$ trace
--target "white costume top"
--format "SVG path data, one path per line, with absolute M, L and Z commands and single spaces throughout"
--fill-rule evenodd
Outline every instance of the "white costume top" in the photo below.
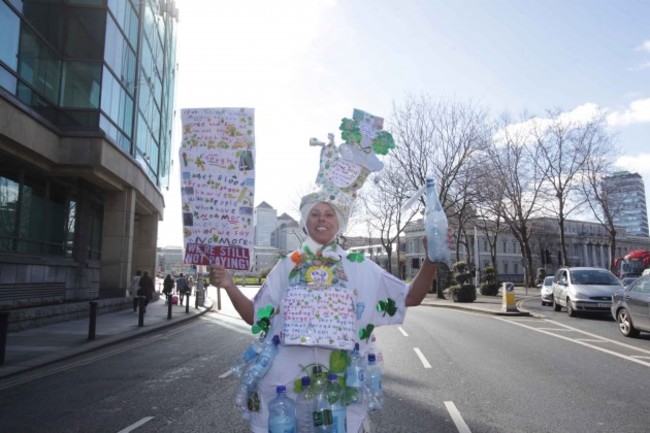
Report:
M 355 343 L 359 343 L 361 353 L 365 353 L 365 348 L 374 327 L 403 323 L 405 311 L 405 298 L 408 291 L 407 285 L 358 253 L 348 253 L 336 244 L 329 245 L 315 255 L 309 247 L 316 248 L 312 241 L 308 240 L 300 249 L 279 261 L 270 273 L 254 300 L 257 322 L 260 310 L 272 305 L 276 313 L 272 318 L 268 336 L 280 335 L 281 341 L 277 355 L 270 369 L 259 384 L 260 412 L 250 412 L 251 428 L 253 432 L 266 433 L 268 429 L 268 402 L 276 396 L 276 385 L 286 385 L 289 397 L 296 399 L 292 383 L 311 372 L 312 366 L 317 363 L 329 368 L 329 355 L 335 349 L 353 350 Z M 367 413 L 366 405 L 352 404 L 347 407 L 347 432 L 357 432 Z

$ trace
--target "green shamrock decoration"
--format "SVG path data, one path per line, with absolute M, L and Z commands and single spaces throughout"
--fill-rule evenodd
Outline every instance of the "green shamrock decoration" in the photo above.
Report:
M 263 331 L 265 334 L 268 332 L 270 325 L 270 318 L 274 311 L 274 307 L 271 305 L 267 305 L 269 306 L 259 309 L 257 315 L 259 318 L 255 325 L 252 326 L 252 333 L 257 334 Z
M 376 136 L 373 140 L 372 145 L 372 149 L 375 154 L 383 155 L 387 154 L 389 150 L 395 148 L 394 140 L 392 136 L 389 132 L 385 131 L 379 131 Z
M 362 340 L 366 340 L 366 342 L 368 341 L 374 329 L 374 325 L 373 324 L 369 324 L 364 328 L 362 328 L 359 332 L 359 338 Z
M 390 298 L 385 299 L 387 300 L 380 300 L 377 305 L 377 310 L 384 313 L 383 316 L 385 316 L 387 312 L 391 317 L 394 316 L 397 311 L 396 304 L 394 300 Z
M 352 252 L 347 255 L 347 259 L 351 261 L 352 262 L 356 262 L 360 263 L 364 261 L 366 259 L 365 258 L 363 254 L 359 252 Z
M 340 137 L 345 141 L 349 143 L 359 143 L 362 138 L 357 122 L 351 119 L 347 118 L 343 118 L 341 124 L 339 128 L 342 132 Z

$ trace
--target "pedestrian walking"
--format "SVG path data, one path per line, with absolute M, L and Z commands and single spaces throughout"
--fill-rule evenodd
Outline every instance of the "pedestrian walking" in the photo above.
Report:
M 152 279 L 149 275 L 149 272 L 145 270 L 142 275 L 139 281 L 139 286 L 138 295 L 144 297 L 145 311 L 146 313 L 146 308 L 148 304 L 152 299 L 155 291 L 155 287 L 154 283 Z
M 166 303 L 169 302 L 169 297 L 172 293 L 175 286 L 175 282 L 171 275 L 172 274 L 167 274 L 163 282 L 163 294 L 165 295 Z
M 140 287 L 139 282 L 143 273 L 138 269 L 133 277 L 132 276 L 130 287 L 130 294 L 132 298 L 133 306 L 133 312 L 137 311 L 138 305 L 138 291 Z
M 186 291 L 187 293 L 188 287 L 188 283 L 187 279 L 183 273 L 180 273 L 179 277 L 176 281 L 176 287 L 177 293 L 179 297 L 179 302 L 182 307 L 183 304 Z

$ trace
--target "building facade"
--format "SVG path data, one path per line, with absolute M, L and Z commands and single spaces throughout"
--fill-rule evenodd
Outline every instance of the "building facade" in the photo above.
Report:
M 640 249 L 650 249 L 650 239 L 628 234 L 623 227 L 617 232 L 615 257 L 611 257 L 608 234 L 600 223 L 572 220 L 566 220 L 565 225 L 565 234 L 567 242 L 568 265 L 597 267 L 609 269 L 615 258 L 620 257 L 633 250 Z M 524 282 L 525 264 L 519 243 L 510 231 L 500 231 L 494 239 L 495 231 L 475 230 L 473 226 L 465 229 L 470 234 L 468 246 L 461 245 L 459 252 L 452 248 L 452 261 L 461 260 L 472 264 L 477 263 L 480 269 L 493 265 L 492 261 L 491 248 L 495 248 L 496 258 L 495 269 L 501 281 Z M 539 218 L 531 221 L 531 233 L 530 244 L 532 252 L 532 269 L 544 268 L 548 276 L 554 274 L 560 264 L 560 233 L 556 218 Z M 419 219 L 410 223 L 406 228 L 402 242 L 406 279 L 414 278 L 424 258 L 423 238 L 425 234 L 423 220 Z
M 164 203 L 161 190 L 169 181 L 175 71 L 175 26 L 179 12 L 170 0 L 75 0 L 25 1 L 0 0 L 0 192 L 0 305 L 7 307 L 118 296 L 124 296 L 134 270 L 155 269 L 158 220 L 162 218 Z
M 631 173 L 623 170 L 603 179 L 603 189 L 606 193 L 609 208 L 613 210 L 615 224 L 626 229 L 627 234 L 635 236 L 649 236 L 649 232 L 645 189 L 643 178 L 637 173 Z

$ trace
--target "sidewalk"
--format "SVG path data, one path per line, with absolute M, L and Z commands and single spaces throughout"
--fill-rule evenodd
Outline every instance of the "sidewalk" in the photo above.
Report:
M 26 330 L 8 333 L 5 354 L 5 362 L 0 367 L 0 379 L 60 361 L 156 330 L 195 318 L 212 309 L 213 301 L 206 296 L 205 305 L 198 308 L 194 308 L 194 296 L 190 297 L 189 310 L 186 314 L 186 306 L 172 305 L 172 318 L 168 319 L 168 308 L 163 297 L 149 304 L 143 320 L 143 326 L 139 327 L 139 314 L 130 308 L 96 316 L 95 339 L 89 341 L 89 318 L 79 319 L 56 323 Z
M 204 307 L 194 308 L 194 297 L 190 297 L 190 305 L 188 314 L 185 306 L 172 305 L 172 320 L 167 319 L 167 307 L 163 298 L 149 304 L 144 319 L 143 327 L 138 327 L 138 313 L 130 309 L 96 316 L 96 335 L 94 340 L 88 341 L 89 323 L 88 318 L 62 322 L 22 331 L 8 333 L 4 365 L 0 365 L 0 379 L 73 357 L 88 352 L 162 328 L 195 318 L 217 307 L 216 290 L 211 286 Z M 532 314 L 520 308 L 512 313 L 503 310 L 503 299 L 501 295 L 492 297 L 477 295 L 476 301 L 469 303 L 458 303 L 445 299 L 438 299 L 436 294 L 427 294 L 421 305 L 432 307 L 452 308 L 489 314 L 512 316 L 527 316 Z M 518 304 L 524 298 L 539 296 L 539 289 L 529 288 L 527 294 L 524 288 L 515 287 L 515 296 Z M 221 300 L 223 313 L 237 316 L 227 296 L 222 292 Z M 260 287 L 241 287 L 247 297 L 252 298 Z

